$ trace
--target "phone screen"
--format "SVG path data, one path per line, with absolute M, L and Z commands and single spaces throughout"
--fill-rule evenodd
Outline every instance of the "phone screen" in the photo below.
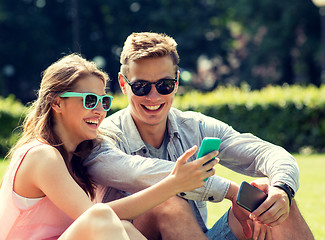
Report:
M 252 212 L 260 206 L 264 201 L 267 197 L 267 194 L 262 191 L 259 189 L 244 181 L 241 184 L 237 197 L 236 201 L 238 205 L 242 207 L 251 212 Z

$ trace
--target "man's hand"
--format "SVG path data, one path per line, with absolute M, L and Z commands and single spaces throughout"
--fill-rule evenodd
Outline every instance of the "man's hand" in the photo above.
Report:
M 249 216 L 249 212 L 241 207 L 236 203 L 236 198 L 233 198 L 232 201 L 232 205 L 231 210 L 233 211 L 234 215 L 237 219 L 242 227 L 243 232 L 246 238 L 251 238 L 252 236 L 252 230 L 248 222 L 250 220 Z
M 241 207 L 236 203 L 239 187 L 236 183 L 231 182 L 230 186 L 226 195 L 226 198 L 232 201 L 232 205 L 231 210 L 236 218 L 240 224 L 242 228 L 243 233 L 246 238 L 251 238 L 261 240 L 268 240 L 272 239 L 272 235 L 271 228 L 268 226 L 259 222 L 255 221 L 250 218 L 250 212 Z
M 236 200 L 238 194 L 239 188 L 238 184 L 234 182 L 230 182 L 230 186 L 229 187 L 226 196 L 224 197 L 232 202 L 231 210 L 229 211 L 232 211 L 235 217 L 239 222 L 242 228 L 244 234 L 246 238 L 251 238 L 252 236 L 252 231 L 250 226 L 248 223 L 249 219 L 250 220 L 249 216 L 249 212 L 237 205 Z
M 287 194 L 283 190 L 276 187 L 271 187 L 266 179 L 260 179 L 252 182 L 251 184 L 256 187 L 268 194 L 267 198 L 255 211 L 250 214 L 250 218 L 263 224 L 267 224 L 268 226 L 273 227 L 278 225 L 285 221 L 285 220 L 289 215 L 290 208 L 289 205 L 289 200 Z
M 246 210 L 238 205 L 237 203 L 233 201 L 232 208 L 234 215 L 237 219 L 241 225 L 242 227 L 243 232 L 246 238 L 249 239 L 253 237 L 254 240 L 271 240 L 272 236 L 271 227 L 256 221 L 252 221 L 249 217 L 250 213 Z M 252 231 L 253 228 L 253 233 Z
M 255 221 L 253 221 L 254 227 L 253 239 L 256 240 L 272 240 L 272 234 L 271 227 L 265 225 Z

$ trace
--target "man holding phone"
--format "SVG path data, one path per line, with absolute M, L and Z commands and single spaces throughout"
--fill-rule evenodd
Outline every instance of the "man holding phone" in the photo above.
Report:
M 221 139 L 219 163 L 236 172 L 256 177 L 269 177 L 267 182 L 256 181 L 255 185 L 267 193 L 268 197 L 260 207 L 250 214 L 235 203 L 239 187 L 236 183 L 218 176 L 212 176 L 206 182 L 205 186 L 194 191 L 180 194 L 188 202 L 176 197 L 156 208 L 133 222 L 149 239 L 207 239 L 244 239 L 253 235 L 257 239 L 313 239 L 312 234 L 299 212 L 296 204 L 292 197 L 298 189 L 298 167 L 294 158 L 282 148 L 266 142 L 250 134 L 241 134 L 223 122 L 194 112 L 183 112 L 171 107 L 179 82 L 179 73 L 178 68 L 179 58 L 176 48 L 177 44 L 172 38 L 163 34 L 151 33 L 133 33 L 126 39 L 121 56 L 121 67 L 118 79 L 122 92 L 128 96 L 129 106 L 105 119 L 101 126 L 103 132 L 106 136 L 100 149 L 94 152 L 88 161 L 89 171 L 100 186 L 99 191 L 104 201 L 111 200 L 115 193 L 122 193 L 116 189 L 131 193 L 152 185 L 168 174 L 177 158 L 185 151 L 194 145 L 200 145 L 204 137 L 216 137 Z M 232 202 L 232 208 L 209 230 L 206 225 L 207 216 L 206 201 L 219 202 L 225 198 Z M 123 151 L 122 152 L 115 149 L 112 145 Z

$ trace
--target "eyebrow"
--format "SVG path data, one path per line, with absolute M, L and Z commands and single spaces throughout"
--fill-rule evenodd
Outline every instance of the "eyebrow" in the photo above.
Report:
M 160 80 L 167 79 L 177 79 L 177 71 L 175 74 L 176 76 L 174 77 L 166 76 L 156 80 L 153 82 L 156 82 Z M 142 79 L 136 79 L 132 82 L 139 81 L 145 81 L 150 82 L 150 81 Z M 128 80 L 130 81 L 129 78 Z

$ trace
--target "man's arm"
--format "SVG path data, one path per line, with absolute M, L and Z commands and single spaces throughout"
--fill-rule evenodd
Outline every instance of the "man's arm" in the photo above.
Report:
M 106 138 L 105 139 L 99 148 L 95 149 L 85 163 L 91 176 L 97 184 L 108 187 L 112 187 L 127 192 L 133 193 L 148 187 L 158 182 L 167 176 L 172 170 L 174 168 L 175 162 L 160 159 L 148 158 L 136 155 L 129 155 L 114 146 L 112 141 Z M 221 177 L 214 175 L 209 178 L 203 187 L 184 193 L 179 194 L 181 197 L 192 200 L 201 201 L 208 201 L 219 202 L 223 200 L 228 190 L 230 181 Z
M 104 186 L 108 186 L 128 192 L 133 193 L 148 187 L 158 182 L 167 176 L 171 172 L 174 167 L 175 163 L 168 161 L 163 161 L 159 159 L 147 158 L 136 155 L 128 155 L 117 148 L 106 139 L 101 144 L 100 148 L 96 148 L 91 154 L 85 163 L 90 174 L 96 183 Z
M 271 185 L 277 182 L 283 182 L 287 184 L 296 192 L 297 192 L 299 185 L 299 169 L 296 161 L 293 156 L 281 147 L 275 145 L 262 140 L 250 134 L 239 134 L 236 136 L 228 138 L 224 141 L 225 147 L 220 152 L 219 158 L 221 159 L 221 164 L 239 173 L 256 177 L 268 176 Z
M 220 164 L 230 169 L 242 174 L 254 177 L 268 177 L 272 186 L 276 182 L 282 182 L 288 184 L 296 193 L 299 187 L 299 169 L 296 161 L 293 156 L 281 147 L 263 140 L 249 133 L 240 133 L 225 123 L 219 121 L 210 117 L 204 116 L 204 127 L 207 134 L 221 138 L 221 144 L 218 157 L 221 159 Z

